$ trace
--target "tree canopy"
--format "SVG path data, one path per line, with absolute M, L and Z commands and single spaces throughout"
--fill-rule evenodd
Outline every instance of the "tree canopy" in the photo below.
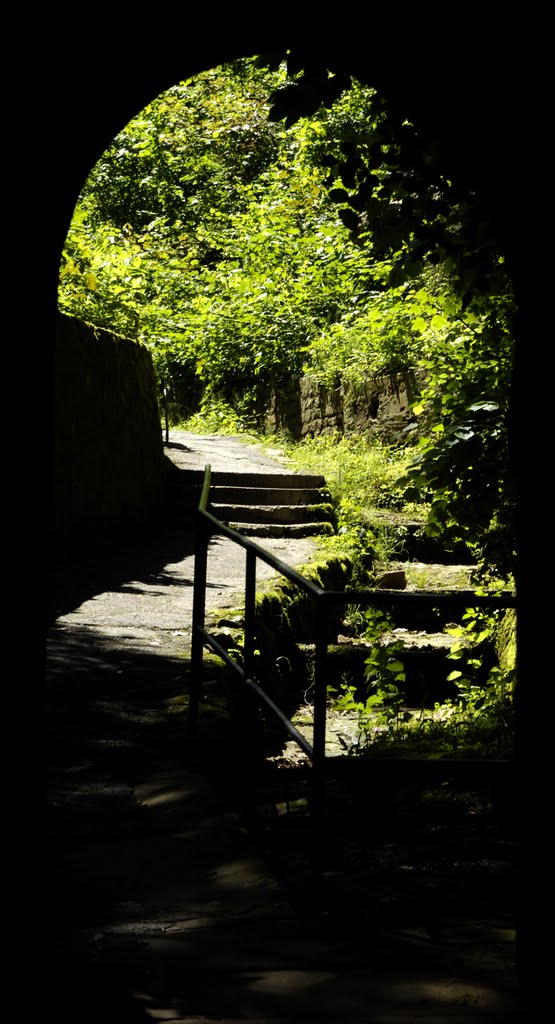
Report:
M 429 528 L 483 544 L 502 535 L 503 558 L 509 563 L 512 497 L 505 424 L 511 374 L 514 303 L 496 233 L 480 196 L 453 174 L 441 146 L 387 104 L 383 98 L 345 73 L 285 53 L 236 61 L 177 84 L 150 103 L 114 140 L 85 182 L 66 242 L 60 276 L 61 309 L 149 345 L 158 372 L 195 405 L 199 395 L 217 396 L 246 416 L 259 415 L 272 388 L 283 386 L 309 369 L 327 383 L 417 365 L 426 370 L 428 385 L 414 412 L 432 425 L 406 482 L 432 498 Z

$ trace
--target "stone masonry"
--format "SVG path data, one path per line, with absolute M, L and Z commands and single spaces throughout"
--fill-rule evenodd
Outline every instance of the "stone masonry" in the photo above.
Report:
M 272 432 L 281 431 L 296 439 L 340 432 L 346 435 L 363 434 L 368 437 L 391 442 L 402 438 L 402 431 L 414 420 L 409 406 L 418 397 L 423 381 L 423 375 L 414 369 L 401 373 L 376 375 L 361 383 L 338 382 L 335 387 L 325 387 L 316 378 L 305 376 L 288 390 L 272 396 L 267 418 L 267 428 Z

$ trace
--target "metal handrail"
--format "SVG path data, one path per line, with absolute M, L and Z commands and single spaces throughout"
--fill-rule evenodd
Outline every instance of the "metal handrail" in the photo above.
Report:
M 312 766 L 312 823 L 313 829 L 312 862 L 314 879 L 319 878 L 320 838 L 319 830 L 323 800 L 323 784 L 326 771 L 353 771 L 363 766 L 366 771 L 384 770 L 394 773 L 408 767 L 413 778 L 434 778 L 487 771 L 491 776 L 512 767 L 512 760 L 363 758 L 330 757 L 325 754 L 327 691 L 325 673 L 328 645 L 328 622 L 330 606 L 341 604 L 359 604 L 387 607 L 416 604 L 458 608 L 463 607 L 507 608 L 516 606 L 516 596 L 512 594 L 478 594 L 473 591 L 407 593 L 402 591 L 383 590 L 331 591 L 323 589 L 272 554 L 217 519 L 208 509 L 212 467 L 207 463 L 197 513 L 191 655 L 191 687 L 189 705 L 189 720 L 194 734 L 199 709 L 204 645 L 210 647 L 239 678 L 246 689 L 252 690 L 279 720 L 285 730 L 309 758 Z M 253 672 L 257 559 L 263 561 L 314 599 L 320 605 L 315 628 L 314 701 L 313 743 L 309 743 L 258 683 Z M 205 629 L 205 598 L 209 538 L 218 533 L 246 550 L 245 602 L 243 666 Z
M 310 759 L 314 762 L 314 749 L 260 686 L 247 668 L 251 668 L 254 645 L 253 627 L 255 587 L 255 562 L 258 557 L 315 599 L 323 598 L 327 595 L 325 590 L 252 541 L 224 524 L 208 511 L 208 505 L 211 477 L 211 466 L 206 464 L 202 489 L 197 511 L 198 517 L 196 537 L 193 606 L 191 658 L 191 688 L 189 706 L 189 719 L 194 727 L 198 714 L 200 695 L 203 645 L 209 646 L 273 712 L 281 721 L 286 731 Z M 228 653 L 205 628 L 205 599 L 208 538 L 213 532 L 227 537 L 247 551 L 245 594 L 250 596 L 250 600 L 245 599 L 245 622 L 244 667 L 230 657 Z
M 162 387 L 163 403 L 165 426 L 165 443 L 167 447 L 169 444 L 169 423 L 168 408 L 167 395 L 168 391 L 165 379 L 162 382 Z

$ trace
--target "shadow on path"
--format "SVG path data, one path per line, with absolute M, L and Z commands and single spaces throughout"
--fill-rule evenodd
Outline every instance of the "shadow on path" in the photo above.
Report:
M 463 913 L 450 918 L 444 905 L 444 926 L 431 931 L 427 905 L 441 903 L 443 863 L 433 875 L 426 862 L 420 872 L 422 902 L 412 903 L 414 864 L 400 862 L 389 833 L 385 838 L 386 864 L 370 817 L 367 830 L 348 845 L 342 832 L 335 837 L 351 860 L 351 905 L 340 888 L 336 912 L 314 911 L 307 898 L 306 858 L 301 867 L 294 822 L 271 844 L 263 821 L 251 829 L 238 814 L 240 750 L 224 692 L 223 673 L 207 660 L 197 743 L 191 743 L 186 717 L 190 668 L 187 636 L 176 628 L 185 604 L 183 595 L 192 583 L 185 560 L 194 553 L 194 537 L 166 535 L 145 544 L 113 547 L 54 573 L 50 592 L 45 687 L 46 752 L 48 775 L 48 880 L 45 1019 L 58 1022 L 142 1024 L 155 1020 L 292 1022 L 395 1021 L 517 1021 L 511 927 L 503 913 L 497 920 L 471 920 Z M 242 568 L 221 541 L 212 545 L 221 584 L 209 583 L 213 590 L 240 578 Z M 174 588 L 177 612 L 163 620 L 159 600 Z M 122 610 L 118 619 L 101 597 L 111 593 Z M 68 614 L 98 596 L 79 616 Z
M 508 931 L 495 924 L 452 923 L 433 933 L 424 916 L 412 922 L 399 902 L 387 902 L 387 872 L 376 864 L 371 881 L 377 900 L 365 900 L 363 890 L 355 910 L 330 916 L 311 910 L 301 870 L 294 902 L 269 858 L 264 831 L 247 830 L 239 817 L 236 737 L 222 697 L 222 675 L 207 665 L 198 743 L 189 743 L 185 711 L 189 680 L 189 661 L 102 638 L 93 629 L 53 629 L 46 688 L 49 783 L 49 873 L 46 1020 L 90 1022 L 217 1021 L 318 1022 L 427 1020 L 517 1022 Z M 288 847 L 288 862 L 292 865 L 299 851 Z
M 131 545 L 117 544 L 106 545 L 102 551 L 89 555 L 83 554 L 71 564 L 66 563 L 53 569 L 48 589 L 48 625 L 52 625 L 59 617 L 71 611 L 94 596 L 109 591 L 125 590 L 129 583 L 136 580 L 153 583 L 184 586 L 193 583 L 192 579 L 178 581 L 164 571 L 169 564 L 179 562 L 194 554 L 194 534 L 173 534 L 168 532 L 142 542 L 135 542 Z

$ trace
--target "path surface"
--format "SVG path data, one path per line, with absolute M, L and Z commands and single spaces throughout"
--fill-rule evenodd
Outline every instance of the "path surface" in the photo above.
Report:
M 456 922 L 446 913 L 440 924 L 426 910 L 415 920 L 403 917 L 403 904 L 382 890 L 366 916 L 344 919 L 308 912 L 305 878 L 283 882 L 269 858 L 264 835 L 247 830 L 237 814 L 236 739 L 227 718 L 203 713 L 197 746 L 188 745 L 182 699 L 187 690 L 193 571 L 193 538 L 168 538 L 140 553 L 113 553 L 106 564 L 92 563 L 81 574 L 79 591 L 53 593 L 46 670 L 46 742 L 49 776 L 49 858 L 45 1001 L 40 1018 L 62 1024 L 151 1024 L 157 1020 L 183 1024 L 286 1024 L 314 1022 L 393 1024 L 410 1021 L 460 1024 L 472 1020 L 509 1024 L 522 1019 L 516 1006 L 512 930 L 501 920 Z M 237 441 L 172 432 L 167 453 L 180 465 L 201 469 L 207 460 L 216 468 L 282 472 L 284 463 Z M 207 607 L 233 607 L 243 583 L 244 564 L 225 542 L 212 546 Z M 262 545 L 290 564 L 303 564 L 317 548 L 313 539 L 265 540 Z M 216 692 L 218 682 L 208 677 L 204 693 Z
M 134 556 L 126 555 L 112 575 L 92 566 L 88 572 L 88 590 L 80 601 L 72 607 L 64 607 L 54 594 L 52 617 L 56 624 L 55 637 L 51 636 L 51 652 L 68 630 L 92 630 L 101 639 L 126 645 L 180 651 L 190 646 L 194 569 L 194 544 L 192 536 L 173 536 L 169 534 Z M 290 468 L 283 454 L 276 450 L 273 458 L 264 454 L 258 446 L 244 443 L 239 439 L 216 435 L 199 435 L 182 431 L 171 431 L 165 453 L 179 468 L 202 469 L 210 462 L 213 470 L 256 473 L 282 473 Z M 245 576 L 245 551 L 224 537 L 214 537 L 209 548 L 206 606 L 207 615 L 217 610 L 231 609 L 241 605 Z M 287 564 L 299 566 L 310 560 L 319 547 L 313 538 L 260 538 L 255 542 Z M 257 580 L 269 579 L 277 574 L 260 560 L 257 565 Z
M 201 435 L 183 431 L 169 431 L 169 444 L 165 446 L 165 453 L 178 467 L 188 469 L 203 469 L 208 462 L 214 471 L 281 473 L 285 470 L 294 472 L 287 458 L 280 448 L 270 448 L 265 451 L 257 444 L 247 443 L 240 438 L 214 434 Z

